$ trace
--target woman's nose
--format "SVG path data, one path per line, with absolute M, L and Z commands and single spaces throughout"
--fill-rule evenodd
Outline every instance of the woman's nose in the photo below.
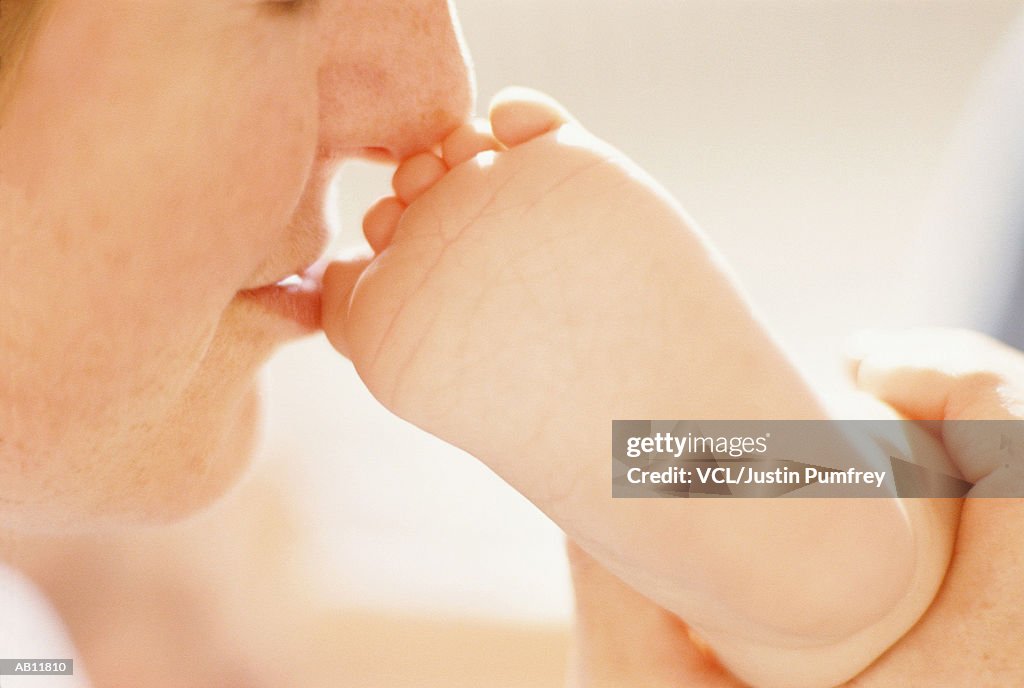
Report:
M 321 2 L 321 40 L 324 52 L 319 77 L 320 99 L 320 145 L 328 154 L 342 154 L 362 148 L 384 149 L 397 160 L 432 146 L 469 116 L 474 98 L 472 76 L 450 0 L 329 0 Z

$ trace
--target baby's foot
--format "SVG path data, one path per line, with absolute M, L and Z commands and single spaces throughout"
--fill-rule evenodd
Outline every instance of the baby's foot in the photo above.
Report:
M 611 500 L 610 423 L 616 418 L 825 418 L 820 402 L 754 316 L 711 247 L 667 193 L 619 152 L 589 134 L 558 105 L 531 92 L 508 92 L 492 108 L 489 122 L 460 127 L 443 142 L 440 156 L 425 152 L 401 164 L 394 177 L 395 197 L 380 202 L 367 214 L 364 230 L 378 255 L 354 285 L 351 268 L 336 263 L 325 275 L 324 325 L 331 342 L 348 353 L 369 389 L 393 412 L 476 456 L 529 498 L 613 573 L 702 632 L 727 667 L 755 686 L 832 686 L 860 671 L 909 628 L 932 600 L 950 554 L 953 513 L 924 501 L 902 504 L 894 500 Z

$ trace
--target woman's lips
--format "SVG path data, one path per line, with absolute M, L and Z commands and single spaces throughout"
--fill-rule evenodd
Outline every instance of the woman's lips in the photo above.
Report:
M 238 293 L 239 297 L 296 324 L 304 335 L 321 329 L 322 277 L 327 265 L 328 260 L 321 260 L 308 268 L 300 274 L 294 274 L 276 283 L 256 288 L 243 290 Z

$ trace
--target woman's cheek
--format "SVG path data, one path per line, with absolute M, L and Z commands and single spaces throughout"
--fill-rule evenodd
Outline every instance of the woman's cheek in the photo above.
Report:
M 94 497 L 118 474 L 167 470 L 160 484 L 174 485 L 175 470 L 189 477 L 181 462 L 195 454 L 197 463 L 218 441 L 266 351 L 228 305 L 259 265 L 281 247 L 315 159 L 317 139 L 316 68 L 299 47 L 270 48 L 271 30 L 256 36 L 196 22 L 197 31 L 217 44 L 219 49 L 158 29 L 155 15 L 139 12 L 136 26 L 125 26 L 120 13 L 129 5 L 70 1 L 53 23 L 53 33 L 40 44 L 47 59 L 30 64 L 17 100 L 7 112 L 0 150 L 5 160 L 0 209 L 6 244 L 0 262 L 7 289 L 0 290 L 0 314 L 17 325 L 0 338 L 18 345 L 0 350 L 0 427 L 16 431 L 6 446 L 18 448 L 14 463 L 30 461 L 42 485 L 66 471 L 94 478 Z M 167 457 L 151 455 L 153 436 L 172 449 Z
M 219 184 L 220 209 L 229 215 L 223 220 L 240 231 L 235 237 L 241 250 L 251 249 L 248 268 L 250 273 L 287 242 L 292 220 L 308 184 L 317 153 L 318 133 L 318 63 L 312 42 L 306 39 L 309 24 L 290 18 L 283 21 L 266 21 L 255 25 L 260 29 L 232 44 L 228 59 L 234 69 L 222 69 L 220 82 L 206 86 L 220 99 L 217 107 L 233 134 L 217 141 L 223 143 L 221 164 L 231 169 Z M 215 123 L 209 130 L 218 131 Z
M 181 248 L 192 259 L 212 262 L 216 272 L 206 273 L 221 282 L 220 297 L 231 297 L 265 259 L 285 242 L 291 219 L 303 194 L 315 158 L 317 138 L 315 91 L 269 75 L 242 73 L 199 87 L 213 98 L 204 108 L 211 115 L 197 127 L 195 122 L 180 121 L 176 127 L 196 126 L 192 140 L 166 140 L 168 157 L 180 160 L 175 183 L 160 200 L 172 216 L 177 214 L 183 188 L 194 201 L 180 210 L 190 218 L 181 218 L 181 224 L 190 220 L 195 231 Z
M 123 426 L 159 423 L 162 415 L 195 380 L 230 302 L 256 267 L 279 245 L 302 190 L 315 152 L 315 106 L 296 88 L 273 94 L 272 83 L 251 78 L 244 89 L 224 75 L 217 84 L 180 80 L 157 92 L 146 82 L 120 101 L 90 100 L 87 93 L 48 92 L 36 104 L 53 107 L 62 121 L 59 133 L 26 127 L 34 135 L 20 138 L 35 151 L 21 176 L 22 184 L 10 194 L 25 210 L 13 222 L 4 264 L 15 288 L 0 297 L 5 312 L 17 312 L 19 350 L 16 360 L 6 361 L 8 393 L 20 399 L 19 407 L 44 409 L 23 427 L 28 438 L 46 445 L 74 429 L 108 434 Z M 29 168 L 46 161 L 46 175 Z M 108 132 L 121 132 L 112 142 Z
M 81 231 L 68 242 L 89 244 L 107 256 L 132 252 L 139 270 L 170 299 L 180 294 L 183 308 L 211 299 L 224 305 L 279 241 L 297 204 L 315 154 L 317 137 L 316 64 L 314 49 L 304 38 L 310 22 L 272 19 L 250 8 L 242 10 L 229 3 L 187 2 L 177 11 L 174 3 L 133 6 L 129 12 L 118 4 L 73 1 L 61 6 L 41 38 L 21 96 L 30 126 L 41 119 L 50 123 L 50 134 L 27 149 L 37 182 L 65 199 L 71 224 L 79 224 Z M 90 217 L 79 213 L 84 206 L 95 210 Z

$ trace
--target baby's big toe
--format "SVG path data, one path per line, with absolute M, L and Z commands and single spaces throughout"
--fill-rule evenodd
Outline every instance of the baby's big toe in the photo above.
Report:
M 521 144 L 549 132 L 574 119 L 563 106 L 549 96 L 534 90 L 521 87 L 511 87 L 503 90 L 492 100 L 489 116 L 493 133 L 500 142 L 510 148 Z

